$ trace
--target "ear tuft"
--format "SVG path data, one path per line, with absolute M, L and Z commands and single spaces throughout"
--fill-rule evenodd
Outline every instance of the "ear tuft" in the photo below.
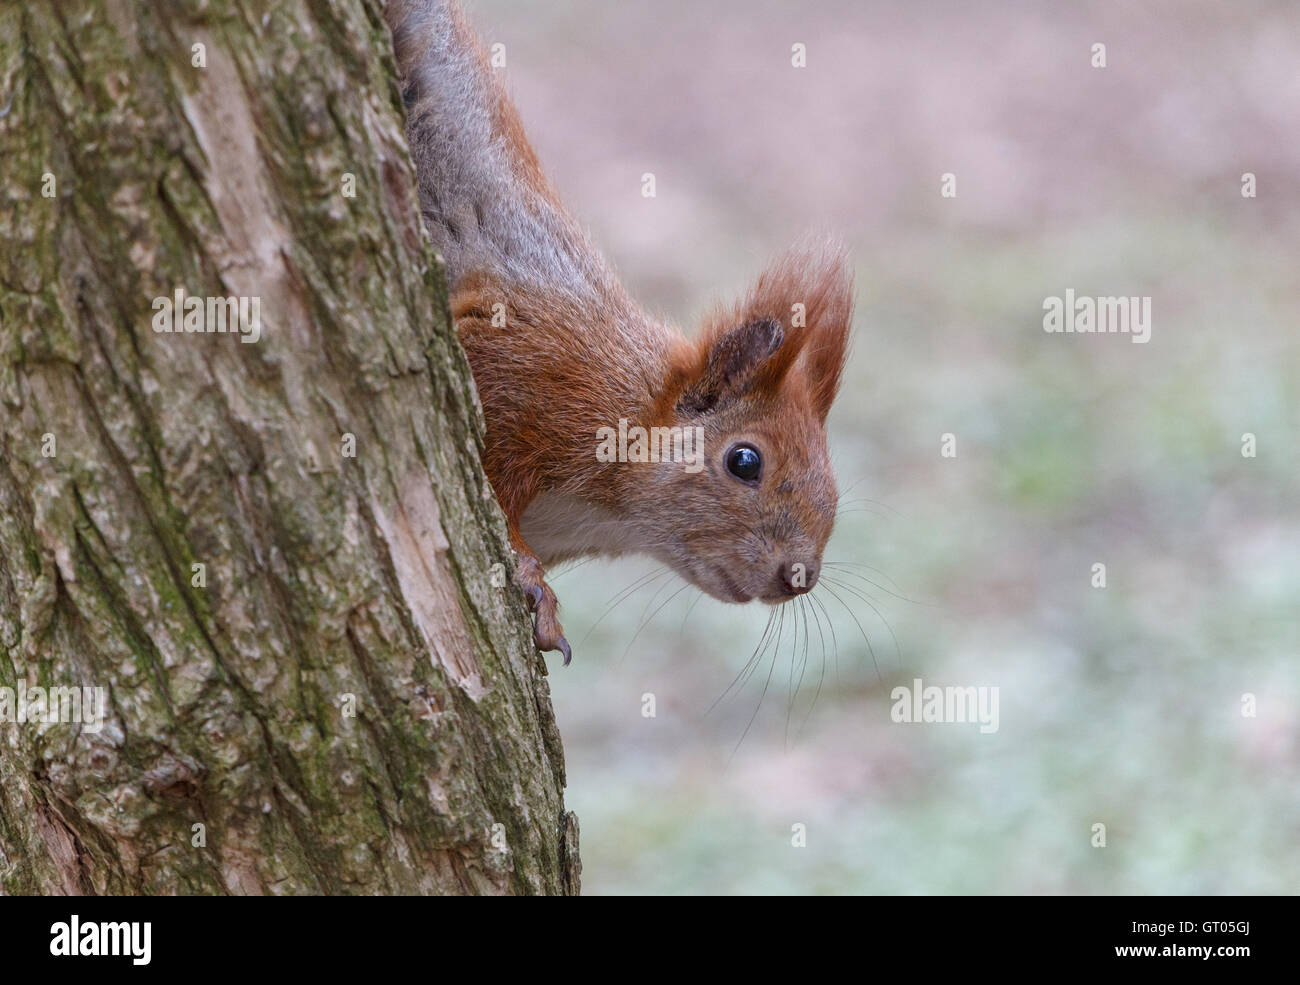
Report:
M 809 391 L 811 402 L 820 419 L 824 422 L 839 388 L 847 359 L 853 318 L 853 287 L 851 269 L 844 249 L 836 244 L 828 244 L 822 248 L 810 250 L 803 254 L 799 277 L 803 293 L 806 326 L 798 365 Z
M 785 254 L 762 273 L 747 296 L 729 308 L 718 309 L 706 324 L 704 334 L 707 363 L 702 355 L 693 376 L 697 382 L 686 387 L 678 407 L 706 409 L 730 393 L 775 394 L 789 382 L 803 387 L 815 413 L 823 423 L 837 393 L 847 355 L 853 304 L 852 277 L 844 248 L 833 241 L 809 241 Z

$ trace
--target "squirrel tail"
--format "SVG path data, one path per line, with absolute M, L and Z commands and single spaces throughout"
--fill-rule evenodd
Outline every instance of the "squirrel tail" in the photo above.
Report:
M 406 115 L 407 138 L 416 168 L 422 215 L 434 244 L 443 257 L 452 289 L 466 274 L 484 273 L 527 287 L 559 288 L 580 296 L 596 293 L 610 282 L 604 265 L 550 188 L 501 80 L 455 0 L 389 0 L 383 13 L 391 31 Z

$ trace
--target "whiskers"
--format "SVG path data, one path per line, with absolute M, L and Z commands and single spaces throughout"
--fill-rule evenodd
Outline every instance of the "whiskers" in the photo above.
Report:
M 870 658 L 877 682 L 885 684 L 877 644 L 868 628 L 872 621 L 882 624 L 892 644 L 895 666 L 902 667 L 902 651 L 896 634 L 883 609 L 884 596 L 910 604 L 927 605 L 903 594 L 893 580 L 876 568 L 856 562 L 825 562 L 814 590 L 771 609 L 757 644 L 737 675 L 707 710 L 711 713 L 728 698 L 739 693 L 757 676 L 763 677 L 759 695 L 727 762 L 732 761 L 751 731 L 773 683 L 778 663 L 785 663 L 786 686 L 784 740 L 786 748 L 801 737 L 824 690 L 829 668 L 837 681 L 840 675 L 840 649 L 836 621 L 848 618 Z M 871 618 L 862 617 L 864 605 Z
M 831 681 L 840 681 L 845 673 L 853 687 L 885 685 L 886 673 L 903 666 L 902 648 L 888 610 L 898 604 L 930 605 L 909 596 L 890 576 L 877 567 L 857 561 L 824 561 L 813 590 L 767 610 L 756 642 L 728 684 L 708 706 L 704 717 L 715 716 L 721 707 L 749 691 L 742 704 L 724 717 L 740 729 L 726 761 L 730 765 L 755 727 L 772 691 L 786 690 L 779 703 L 784 706 L 783 744 L 788 749 L 802 738 Z M 687 623 L 707 593 L 676 577 L 670 566 L 659 566 L 645 572 L 610 597 L 580 642 L 583 646 L 615 610 L 628 610 L 620 621 L 632 629 L 621 656 L 625 661 L 641 637 L 653 635 L 672 651 L 708 652 L 727 660 L 734 652 L 712 640 L 687 639 Z M 742 628 L 761 612 L 715 603 L 720 609 L 733 613 L 731 624 Z M 677 601 L 670 621 L 679 626 L 655 626 Z M 689 669 L 679 656 L 673 666 Z M 860 669 L 869 659 L 866 681 Z M 731 631 L 724 639 L 737 639 L 738 631 Z M 710 623 L 721 632 L 725 622 Z M 690 598 L 681 598 L 689 589 L 695 594 Z M 704 624 L 697 620 L 696 638 Z M 709 672 L 696 669 L 693 676 Z
M 578 646 L 582 646 L 600 624 L 623 603 L 638 591 L 661 579 L 672 570 L 668 566 L 664 565 L 656 568 L 638 578 L 631 584 L 611 598 L 603 611 L 580 640 Z

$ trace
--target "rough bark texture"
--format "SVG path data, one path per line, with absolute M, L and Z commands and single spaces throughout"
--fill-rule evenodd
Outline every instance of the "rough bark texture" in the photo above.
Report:
M 576 893 L 576 821 L 562 809 L 563 762 L 542 662 L 533 648 L 501 516 L 479 463 L 481 426 L 466 362 L 447 321 L 443 281 L 420 225 L 388 35 L 375 0 L 11 3 L 0 5 L 0 687 L 103 686 L 109 719 L 97 734 L 73 724 L 0 724 L 0 890 L 11 893 Z M 261 297 L 262 341 L 247 345 L 235 334 L 156 334 L 151 303 L 181 287 L 190 295 Z

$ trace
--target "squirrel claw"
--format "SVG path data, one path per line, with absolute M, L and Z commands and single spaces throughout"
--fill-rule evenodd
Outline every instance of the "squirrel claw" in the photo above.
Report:
M 559 650 L 563 655 L 563 664 L 568 667 L 572 658 L 571 648 L 555 615 L 556 604 L 552 595 L 548 606 L 544 603 L 538 606 L 534 614 L 534 627 L 533 636 L 535 644 L 541 652 Z
M 551 613 L 547 615 L 540 610 L 535 614 L 533 636 L 535 645 L 543 652 L 548 651 L 559 650 L 563 655 L 563 661 L 564 667 L 570 665 L 572 657 L 571 648 L 554 616 L 554 609 L 552 605 Z
M 557 616 L 558 602 L 553 592 L 541 578 L 540 565 L 535 560 L 521 565 L 516 576 L 528 599 L 530 608 L 534 616 L 533 638 L 536 646 L 542 652 L 558 650 L 563 654 L 565 667 L 570 664 L 572 657 L 571 647 L 565 638 Z

